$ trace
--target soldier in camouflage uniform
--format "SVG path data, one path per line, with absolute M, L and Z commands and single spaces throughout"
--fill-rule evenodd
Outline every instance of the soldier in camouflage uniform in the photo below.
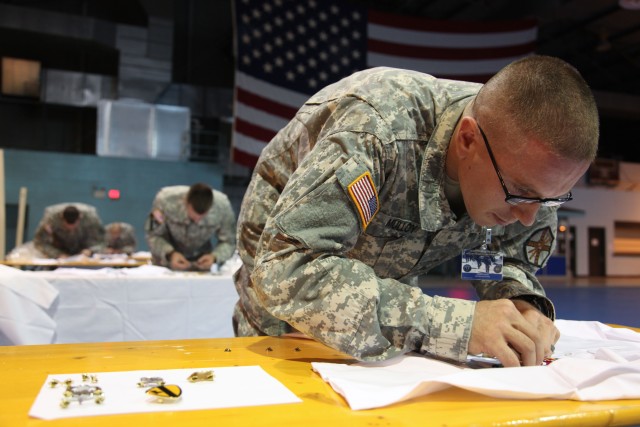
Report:
M 123 222 L 113 222 L 105 226 L 105 248 L 104 252 L 108 254 L 130 254 L 135 251 L 136 247 L 135 229 L 131 224 Z
M 90 255 L 94 252 L 100 252 L 104 247 L 104 229 L 95 207 L 81 203 L 61 203 L 46 208 L 42 219 L 35 233 L 34 240 L 34 247 L 47 258 L 61 258 L 81 254 Z
M 162 188 L 156 196 L 145 226 L 146 236 L 154 264 L 166 266 L 176 270 L 192 270 L 208 271 L 214 263 L 221 264 L 231 257 L 235 249 L 235 231 L 236 223 L 235 216 L 228 197 L 223 193 L 212 189 L 207 184 L 198 183 L 191 186 L 172 186 Z M 211 243 L 213 239 L 217 240 L 215 246 Z
M 599 129 L 597 111 L 591 92 L 576 70 L 558 59 L 534 56 L 511 64 L 484 85 L 439 79 L 421 73 L 389 68 L 376 68 L 359 72 L 321 90 L 304 104 L 292 121 L 278 133 L 261 154 L 242 204 L 238 226 L 238 246 L 243 265 L 234 276 L 240 299 L 233 314 L 236 335 L 278 335 L 300 332 L 361 360 L 381 360 L 412 351 L 463 362 L 469 352 L 495 355 L 505 366 L 536 365 L 549 353 L 560 334 L 553 324 L 554 308 L 535 275 L 556 247 L 557 205 L 571 198 L 568 194 L 596 155 Z M 465 250 L 480 247 L 486 238 L 482 227 L 492 227 L 493 239 L 489 248 L 504 253 L 503 281 L 474 281 L 480 302 L 425 295 L 414 280 Z

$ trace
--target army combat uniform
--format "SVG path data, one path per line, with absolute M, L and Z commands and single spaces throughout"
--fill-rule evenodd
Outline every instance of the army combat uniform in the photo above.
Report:
M 146 237 L 152 256 L 153 263 L 158 265 L 169 266 L 168 256 L 174 251 L 181 252 L 188 261 L 196 261 L 202 256 L 211 252 L 215 257 L 217 264 L 221 264 L 231 257 L 235 249 L 235 231 L 236 223 L 235 216 L 228 197 L 223 193 L 213 189 L 213 206 L 198 223 L 193 222 L 187 215 L 186 204 L 186 196 L 189 190 L 189 186 L 172 186 L 162 188 L 155 197 L 151 212 L 146 222 L 145 229 Z M 216 239 L 216 245 L 212 245 L 212 239 Z
M 95 207 L 81 203 L 61 203 L 46 208 L 34 236 L 34 246 L 41 253 L 50 258 L 80 254 L 85 248 L 98 253 L 104 248 L 104 228 Z M 70 230 L 65 228 L 62 214 L 67 206 L 75 206 L 80 213 L 79 224 L 75 228 Z
M 234 312 L 234 326 L 238 335 L 279 335 L 299 331 L 345 353 L 364 360 L 383 360 L 411 350 L 462 361 L 466 358 L 475 305 L 473 301 L 426 295 L 415 285 L 417 276 L 460 254 L 463 248 L 479 248 L 485 239 L 484 231 L 465 214 L 457 218 L 444 195 L 445 155 L 455 127 L 465 107 L 481 88 L 479 84 L 441 80 L 421 73 L 379 67 L 354 74 L 320 91 L 305 103 L 294 118 L 263 150 L 242 204 L 238 229 L 239 251 L 243 264 L 234 277 L 240 298 Z M 473 282 L 481 299 L 522 298 L 534 304 L 547 316 L 554 319 L 554 309 L 534 275 L 554 249 L 557 217 L 555 208 L 541 207 L 533 226 L 512 225 L 494 227 L 491 248 L 504 252 L 504 279 L 499 282 Z
M 111 249 L 115 253 L 131 254 L 135 251 L 136 247 L 135 229 L 131 224 L 123 222 L 116 222 L 105 225 L 105 244 L 107 249 Z

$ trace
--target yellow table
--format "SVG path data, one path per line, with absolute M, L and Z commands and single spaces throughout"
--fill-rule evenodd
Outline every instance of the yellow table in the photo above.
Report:
M 300 426 L 347 427 L 368 426 L 511 426 L 515 425 L 574 426 L 615 426 L 640 424 L 640 400 L 593 402 L 557 401 L 553 400 L 532 401 L 500 400 L 453 388 L 380 409 L 353 412 L 340 396 L 311 369 L 310 361 L 349 362 L 349 358 L 314 341 L 296 338 L 256 337 L 169 341 L 157 341 L 0 347 L 0 427 L 38 426 L 155 427 L 213 426 L 217 427 L 260 426 L 295 427 Z M 90 373 L 114 371 L 166 369 L 187 369 L 258 364 L 304 401 L 283 405 L 192 411 L 181 411 L 75 418 L 47 421 L 29 418 L 28 412 L 48 374 L 59 373 Z

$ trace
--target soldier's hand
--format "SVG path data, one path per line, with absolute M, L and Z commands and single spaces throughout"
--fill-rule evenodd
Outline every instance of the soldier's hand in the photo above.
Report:
M 539 311 L 535 306 L 523 300 L 513 299 L 512 301 L 518 310 L 529 323 L 533 325 L 533 327 L 537 329 L 543 341 L 544 357 L 550 356 L 553 352 L 552 348 L 560 337 L 560 332 L 555 325 L 552 320 Z
M 175 251 L 171 253 L 169 261 L 170 268 L 174 270 L 187 270 L 191 264 L 179 251 Z
M 504 367 L 527 366 L 534 366 L 542 364 L 546 340 L 541 337 L 540 331 L 523 316 L 512 301 L 507 299 L 495 300 L 479 301 L 476 305 L 468 349 L 469 353 L 474 354 L 482 353 L 498 358 Z
M 200 257 L 196 262 L 196 266 L 199 270 L 206 271 L 210 270 L 212 265 L 213 264 L 215 260 L 215 256 L 212 254 L 205 254 Z

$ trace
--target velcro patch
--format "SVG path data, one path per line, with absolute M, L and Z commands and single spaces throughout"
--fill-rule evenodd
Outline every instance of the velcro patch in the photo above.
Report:
M 152 215 L 156 222 L 160 224 L 163 224 L 164 222 L 164 216 L 162 212 L 158 209 L 154 209 L 152 212 Z
M 525 243 L 524 249 L 526 258 L 529 263 L 538 267 L 542 267 L 551 254 L 551 250 L 555 239 L 550 227 L 546 227 L 540 229 L 533 233 L 529 239 Z
M 348 187 L 349 194 L 354 202 L 358 211 L 364 228 L 366 229 L 374 215 L 379 211 L 379 204 L 378 195 L 372 180 L 371 174 L 367 171 L 354 180 Z

